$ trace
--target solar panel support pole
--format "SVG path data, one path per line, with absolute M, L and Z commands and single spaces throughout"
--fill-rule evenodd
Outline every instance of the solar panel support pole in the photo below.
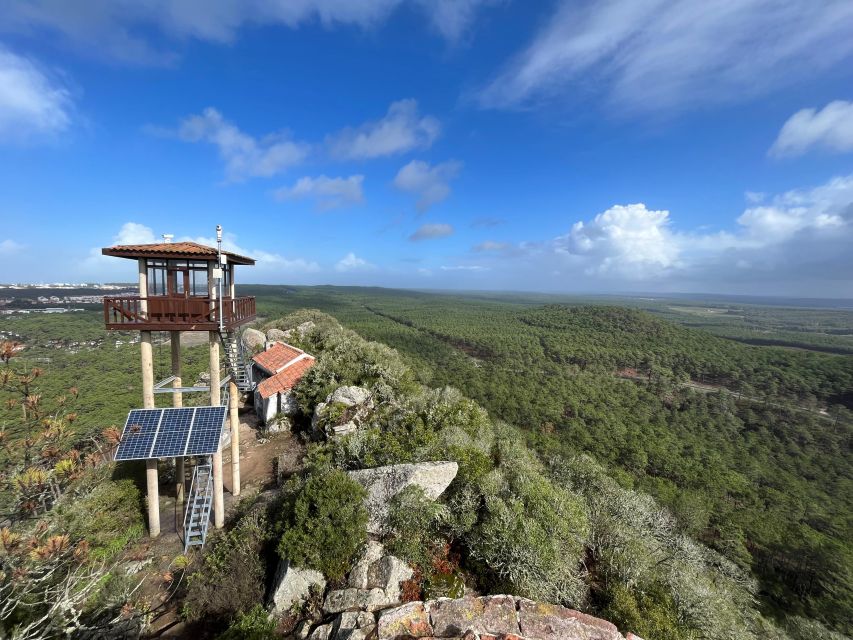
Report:
M 229 379 L 229 416 L 231 436 L 231 455 L 232 477 L 232 494 L 239 497 L 241 488 L 239 449 L 239 427 L 238 404 L 238 395 L 239 391 L 234 379 Z

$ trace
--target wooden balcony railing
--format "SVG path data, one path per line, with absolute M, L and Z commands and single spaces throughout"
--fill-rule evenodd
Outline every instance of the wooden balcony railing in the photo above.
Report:
M 106 328 L 112 330 L 179 330 L 190 331 L 215 330 L 219 328 L 219 303 L 208 298 L 196 297 L 184 297 L 150 296 L 146 298 L 137 296 L 104 296 L 104 317 Z M 254 320 L 256 316 L 254 297 L 238 297 L 222 299 L 223 327 L 230 329 Z

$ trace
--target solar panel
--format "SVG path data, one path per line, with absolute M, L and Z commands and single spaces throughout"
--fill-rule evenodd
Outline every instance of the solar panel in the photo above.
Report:
M 212 454 L 218 450 L 221 433 L 225 419 L 227 407 L 222 406 L 205 406 L 203 407 L 139 409 L 130 411 L 115 458 L 116 461 L 154 458 Z
M 216 452 L 225 416 L 226 407 L 222 406 L 198 407 L 192 430 L 189 435 L 185 455 L 198 455 L 208 452 Z

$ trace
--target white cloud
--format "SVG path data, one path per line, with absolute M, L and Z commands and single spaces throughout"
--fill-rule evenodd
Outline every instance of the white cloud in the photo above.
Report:
M 72 103 L 70 93 L 55 80 L 50 78 L 42 69 L 29 59 L 15 54 L 0 45 L 0 140 L 25 141 L 36 136 L 54 135 L 65 130 L 70 126 Z
M 458 161 L 452 160 L 432 166 L 426 162 L 418 160 L 413 160 L 399 170 L 394 180 L 394 185 L 401 190 L 417 194 L 419 198 L 417 202 L 417 207 L 419 211 L 423 212 L 433 205 L 447 198 L 451 192 L 449 181 L 457 177 L 461 171 L 462 163 Z
M 447 237 L 454 233 L 453 227 L 449 224 L 438 223 L 436 224 L 425 224 L 418 228 L 409 238 L 412 241 L 417 241 Z
M 652 111 L 680 108 L 690 103 L 703 106 L 744 100 L 805 77 L 811 77 L 850 58 L 853 48 L 853 4 L 847 0 L 814 0 L 711 2 L 704 0 L 604 0 L 588 4 L 563 0 L 547 24 L 478 96 L 483 106 L 500 108 L 528 106 L 543 100 L 572 100 L 578 96 L 601 93 L 619 108 Z
M 434 29 L 449 41 L 456 41 L 468 30 L 478 9 L 483 6 L 498 4 L 502 0 L 418 0 L 418 4 L 429 14 Z
M 331 155 L 340 159 L 367 159 L 398 154 L 417 149 L 429 148 L 440 132 L 441 126 L 437 119 L 428 115 L 422 116 L 418 114 L 417 101 L 413 99 L 404 99 L 391 104 L 386 115 L 382 119 L 366 123 L 356 128 L 347 128 L 336 134 L 326 137 Z
M 812 148 L 822 148 L 837 152 L 853 152 L 853 102 L 839 100 L 828 103 L 821 111 L 811 108 L 802 109 L 790 117 L 783 126 L 776 140 L 769 151 L 769 155 L 782 156 L 793 156 L 800 155 Z
M 307 176 L 299 179 L 293 186 L 280 188 L 274 192 L 276 199 L 281 200 L 312 198 L 316 200 L 318 210 L 324 211 L 343 206 L 362 203 L 364 199 L 362 186 L 364 175 L 354 175 L 346 178 L 342 177 L 331 178 L 322 175 L 315 178 Z
M 413 6 L 427 15 L 429 26 L 446 38 L 454 41 L 471 26 L 479 6 L 492 4 L 491 0 L 423 0 L 414 4 L 398 0 L 289 0 L 283 1 L 243 0 L 79 0 L 67 3 L 51 0 L 8 0 L 4 5 L 0 31 L 42 37 L 60 37 L 86 55 L 103 57 L 111 62 L 147 64 L 170 64 L 177 58 L 176 46 L 190 39 L 216 43 L 230 43 L 236 40 L 241 29 L 260 26 L 284 27 L 294 29 L 306 24 L 318 24 L 327 29 L 343 26 L 354 26 L 367 30 L 383 24 L 393 12 L 403 6 Z
M 15 241 L 11 239 L 5 239 L 0 242 L 0 255 L 6 256 L 15 254 L 21 252 L 26 246 Z
M 600 273 L 615 272 L 627 278 L 641 278 L 676 265 L 679 250 L 669 226 L 669 212 L 661 210 L 648 210 L 643 203 L 624 205 L 617 205 L 595 216 L 593 220 L 586 223 L 579 221 L 573 225 L 568 235 L 556 239 L 556 251 L 586 257 L 588 265 L 587 273 Z
M 361 258 L 357 257 L 353 252 L 350 252 L 335 264 L 335 270 L 339 272 L 346 272 L 372 270 L 376 268 L 374 265 Z
M 503 251 L 509 249 L 510 245 L 507 243 L 491 241 L 487 240 L 473 247 L 473 250 L 477 252 L 486 252 Z
M 477 265 L 456 265 L 454 266 L 442 266 L 439 268 L 443 271 L 459 271 L 478 272 L 487 271 L 491 269 L 485 266 Z
M 252 177 L 270 177 L 303 162 L 309 153 L 309 145 L 293 141 L 284 133 L 271 134 L 258 139 L 242 131 L 237 127 L 223 118 L 222 114 L 214 108 L 206 108 L 201 114 L 189 116 L 181 124 L 177 132 L 179 138 L 188 142 L 206 142 L 216 146 L 226 166 L 226 173 L 229 180 L 237 181 Z
M 223 249 L 256 259 L 256 265 L 252 269 L 268 274 L 280 274 L 283 278 L 292 273 L 305 274 L 320 272 L 321 268 L 317 262 L 300 258 L 288 258 L 278 253 L 257 249 L 248 249 L 238 244 L 236 235 L 226 231 L 223 236 Z M 79 274 L 88 277 L 99 278 L 103 281 L 131 281 L 135 279 L 136 265 L 130 261 L 101 255 L 101 247 L 90 248 L 87 258 L 80 263 Z M 164 241 L 149 226 L 135 222 L 125 222 L 108 245 L 148 244 Z M 210 236 L 194 236 L 185 235 L 174 238 L 178 242 L 188 241 L 215 247 L 217 238 Z

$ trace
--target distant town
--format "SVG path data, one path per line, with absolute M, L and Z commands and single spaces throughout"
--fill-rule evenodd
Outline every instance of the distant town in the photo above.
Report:
M 13 284 L 0 284 L 0 290 L 3 290 L 0 299 L 0 315 L 39 313 L 64 313 L 84 311 L 86 309 L 75 305 L 102 305 L 105 292 L 134 293 L 133 285 L 122 283 L 64 283 L 30 284 L 17 283 Z

